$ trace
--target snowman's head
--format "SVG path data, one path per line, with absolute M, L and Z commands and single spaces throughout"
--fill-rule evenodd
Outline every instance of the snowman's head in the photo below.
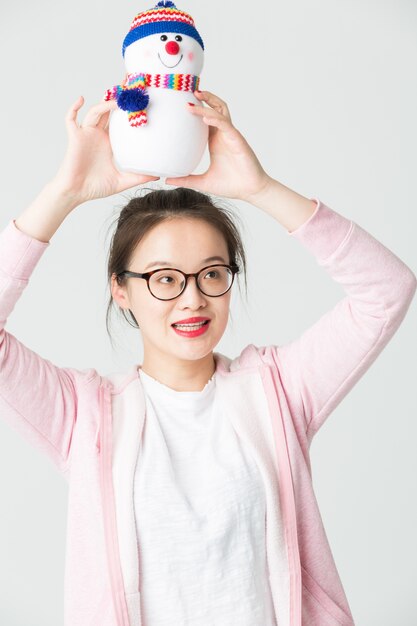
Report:
M 182 34 L 167 31 L 163 33 L 148 36 L 133 43 L 125 51 L 125 65 L 128 73 L 142 72 L 147 73 L 183 73 L 199 75 L 202 69 L 204 60 L 204 53 L 201 47 L 192 37 Z
M 204 55 L 204 45 L 191 16 L 177 9 L 173 2 L 167 1 L 161 1 L 153 8 L 138 14 L 134 19 L 123 43 L 123 53 L 126 69 L 128 73 L 142 72 L 147 73 L 187 73 L 199 75 L 203 67 Z

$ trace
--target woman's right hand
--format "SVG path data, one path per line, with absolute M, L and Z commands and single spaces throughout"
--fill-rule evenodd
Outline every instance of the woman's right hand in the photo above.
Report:
M 68 147 L 63 161 L 53 181 L 78 203 L 115 194 L 137 185 L 150 181 L 159 180 L 159 177 L 129 172 L 122 172 L 117 169 L 113 161 L 113 154 L 109 139 L 109 119 L 111 110 L 117 108 L 116 100 L 103 101 L 88 110 L 82 124 L 77 124 L 77 114 L 85 101 L 81 95 L 68 111 L 65 120 L 68 136 Z

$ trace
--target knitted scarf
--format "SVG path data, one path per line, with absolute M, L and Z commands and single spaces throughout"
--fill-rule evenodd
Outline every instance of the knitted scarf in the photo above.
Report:
M 154 87 L 172 89 L 192 92 L 199 88 L 200 76 L 189 74 L 166 74 L 128 73 L 123 81 L 120 85 L 116 85 L 106 91 L 104 96 L 104 100 L 108 100 L 115 99 L 120 109 L 127 111 L 129 123 L 132 127 L 139 127 L 147 123 L 147 116 L 146 109 L 149 103 L 149 95 L 146 90 L 147 86 Z

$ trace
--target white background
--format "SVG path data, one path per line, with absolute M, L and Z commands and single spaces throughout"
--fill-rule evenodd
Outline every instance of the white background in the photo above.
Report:
M 417 6 L 410 0 L 338 0 L 244 3 L 189 0 L 177 5 L 192 15 L 207 47 L 200 87 L 216 93 L 228 103 L 234 123 L 246 137 L 270 175 L 306 197 L 315 197 L 364 228 L 416 271 L 416 216 Z M 311 447 L 314 486 L 332 550 L 356 623 L 361 626 L 416 626 L 415 583 L 417 579 L 416 434 L 416 299 L 401 326 L 379 358 L 327 420 Z M 0 5 L 0 40 L 2 91 L 0 115 L 2 192 L 0 229 L 22 212 L 58 168 L 66 147 L 65 112 L 81 93 L 86 100 L 80 116 L 125 76 L 121 45 L 135 13 L 152 7 L 153 3 L 41 0 Z M 130 196 L 126 193 L 80 205 L 63 223 L 34 272 L 6 327 L 35 352 L 61 366 L 95 367 L 102 375 L 142 361 L 140 332 L 115 320 L 112 331 L 118 346 L 113 352 L 105 329 L 106 263 L 110 224 Z M 67 485 L 49 461 L 0 420 L 0 623 L 5 626 L 56 626 L 63 622 L 64 558 L 66 527 Z M 302 333 L 345 295 L 308 253 L 271 216 L 244 202 L 230 201 L 241 219 L 248 260 L 248 303 L 234 290 L 232 301 L 233 321 L 216 350 L 233 358 L 249 343 L 260 345 L 287 343 Z M 208 162 L 207 153 L 196 172 L 204 171 Z

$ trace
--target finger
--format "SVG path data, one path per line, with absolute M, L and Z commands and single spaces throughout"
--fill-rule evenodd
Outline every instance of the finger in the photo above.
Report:
M 108 101 L 103 101 L 97 104 L 90 108 L 85 117 L 83 121 L 82 126 L 90 126 L 94 127 L 99 123 L 102 116 L 112 110 L 117 108 L 117 102 L 114 100 L 110 100 Z
M 193 189 L 197 189 L 202 191 L 206 191 L 205 186 L 205 174 L 200 175 L 191 175 L 184 177 L 168 177 L 164 180 L 166 184 L 171 185 L 180 186 Z
M 195 91 L 194 94 L 199 100 L 203 100 L 205 102 L 211 107 L 226 117 L 231 121 L 231 117 L 230 112 L 227 105 L 225 101 L 224 101 L 214 94 L 208 91 Z
M 79 97 L 71 106 L 68 110 L 65 117 L 65 122 L 68 129 L 77 128 L 77 113 L 84 103 L 84 99 L 83 96 L 79 96 Z
M 104 130 L 106 130 L 109 124 L 110 115 L 111 111 L 107 111 L 109 112 L 103 114 L 97 124 L 97 128 L 101 128 Z
M 161 178 L 157 176 L 153 176 L 130 172 L 122 172 L 119 179 L 120 183 L 119 187 L 119 191 L 123 191 L 137 185 L 152 181 L 155 181 Z
M 234 128 L 229 119 L 213 109 L 210 109 L 206 107 L 198 106 L 189 106 L 189 110 L 194 114 L 201 116 L 206 123 L 214 126 L 225 132 L 232 130 Z

